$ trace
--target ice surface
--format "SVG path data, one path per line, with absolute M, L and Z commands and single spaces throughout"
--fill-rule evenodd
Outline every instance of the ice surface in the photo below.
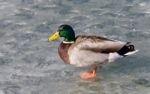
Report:
M 150 9 L 150 4 L 149 0 L 0 0 L 0 94 L 150 94 L 150 49 Z M 102 69 L 98 71 L 98 78 L 94 80 L 81 80 L 78 75 L 83 71 L 89 70 L 85 69 L 76 68 L 73 66 L 64 64 L 60 59 L 57 52 L 57 48 L 61 40 L 54 42 L 48 43 L 47 38 L 55 32 L 58 26 L 65 23 L 73 26 L 75 30 L 77 35 L 81 34 L 96 35 L 100 35 L 109 37 L 117 40 L 130 41 L 134 43 L 136 48 L 140 50 L 139 52 L 132 56 L 121 59 L 119 59 L 116 63 L 104 65 Z

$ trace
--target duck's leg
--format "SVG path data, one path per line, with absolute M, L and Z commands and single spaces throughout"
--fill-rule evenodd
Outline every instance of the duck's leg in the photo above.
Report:
M 97 66 L 95 66 L 92 70 L 91 72 L 86 72 L 81 74 L 80 77 L 83 79 L 89 79 L 96 78 L 96 76 Z

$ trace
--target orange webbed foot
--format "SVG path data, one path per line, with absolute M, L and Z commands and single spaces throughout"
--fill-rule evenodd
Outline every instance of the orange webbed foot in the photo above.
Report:
M 86 73 L 83 73 L 79 76 L 83 79 L 92 79 L 96 78 L 96 74 L 85 72 Z
M 80 77 L 83 79 L 92 79 L 96 78 L 96 73 L 97 67 L 94 67 L 92 71 L 93 72 L 86 72 L 81 74 Z

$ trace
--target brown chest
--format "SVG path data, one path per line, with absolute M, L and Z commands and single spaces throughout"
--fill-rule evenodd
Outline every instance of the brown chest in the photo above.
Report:
M 65 63 L 71 63 L 69 61 L 68 50 L 71 45 L 72 44 L 66 44 L 62 43 L 59 45 L 58 52 L 60 57 L 64 62 Z

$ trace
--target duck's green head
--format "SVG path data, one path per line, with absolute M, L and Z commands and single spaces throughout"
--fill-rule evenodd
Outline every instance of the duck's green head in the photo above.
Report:
M 48 40 L 49 41 L 54 41 L 58 39 L 60 37 L 62 37 L 63 38 L 65 42 L 70 42 L 75 41 L 75 34 L 73 28 L 69 25 L 63 25 L 59 26 L 59 27 L 55 34 L 49 37 Z

